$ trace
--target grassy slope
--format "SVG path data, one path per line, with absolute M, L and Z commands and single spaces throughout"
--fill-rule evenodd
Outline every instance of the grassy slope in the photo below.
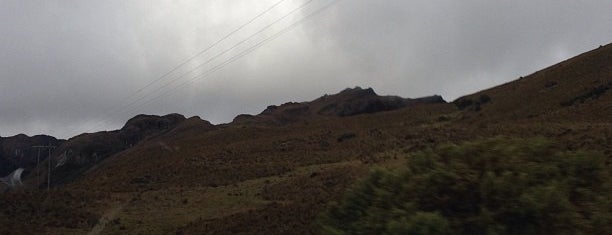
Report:
M 337 198 L 345 187 L 365 173 L 372 166 L 392 167 L 402 162 L 402 156 L 413 151 L 445 142 L 460 142 L 472 139 L 497 135 L 520 136 L 545 136 L 559 142 L 562 149 L 588 148 L 600 150 L 612 158 L 611 91 L 605 92 L 597 99 L 589 98 L 568 106 L 560 104 L 583 95 L 594 87 L 610 82 L 612 46 L 606 46 L 536 73 L 525 78 L 465 97 L 476 100 L 483 94 L 490 96 L 491 101 L 481 106 L 481 111 L 473 111 L 470 107 L 460 111 L 452 104 L 421 105 L 401 110 L 342 118 L 326 118 L 304 121 L 281 127 L 235 124 L 212 130 L 197 122 L 187 122 L 168 133 L 149 140 L 109 158 L 88 172 L 82 180 L 57 191 L 74 194 L 92 202 L 81 206 L 67 204 L 61 209 L 78 218 L 67 224 L 46 223 L 62 218 L 53 213 L 30 213 L 22 208 L 31 203 L 12 194 L 0 196 L 7 203 L 16 205 L 17 210 L 26 215 L 34 214 L 42 223 L 32 225 L 31 229 L 49 233 L 82 232 L 94 226 L 91 220 L 120 208 L 105 224 L 102 233 L 109 234 L 137 233 L 148 234 L 163 234 L 179 232 L 190 234 L 310 234 L 309 223 L 328 201 Z M 11 226 L 19 228 L 18 223 L 0 219 L 0 230 Z M 38 208 L 52 208 L 45 204 L 34 206 Z M 64 201 L 69 199 L 59 197 L 51 200 Z
M 470 95 L 460 98 L 456 102 L 467 99 L 478 101 L 481 95 L 488 95 L 492 100 L 482 106 L 482 111 L 477 114 L 486 121 L 530 118 L 528 119 L 538 118 L 549 121 L 559 121 L 580 119 L 582 121 L 598 121 L 605 120 L 612 116 L 612 92 L 608 91 L 598 97 L 590 93 L 599 88 L 612 89 L 612 44 L 582 54 L 520 79 Z

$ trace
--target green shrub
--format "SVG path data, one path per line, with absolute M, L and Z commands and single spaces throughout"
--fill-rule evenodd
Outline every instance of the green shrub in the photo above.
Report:
M 410 155 L 406 166 L 398 171 L 374 170 L 371 175 L 351 188 L 340 202 L 332 204 L 328 210 L 319 217 L 317 225 L 322 234 L 578 234 L 583 233 L 594 234 L 612 231 L 612 210 L 610 169 L 606 167 L 603 155 L 591 152 L 557 152 L 551 143 L 542 139 L 512 139 L 500 137 L 457 145 L 448 145 Z
M 479 99 L 481 104 L 485 104 L 489 102 L 490 100 L 491 102 L 491 100 L 490 96 L 486 95 L 487 94 L 482 94 Z
M 467 108 L 474 104 L 474 103 L 471 99 L 463 98 L 454 102 L 458 109 L 463 110 Z

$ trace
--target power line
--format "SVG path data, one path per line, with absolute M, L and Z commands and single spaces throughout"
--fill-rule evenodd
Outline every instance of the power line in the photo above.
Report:
M 154 84 L 155 83 L 161 80 L 165 77 L 179 69 L 181 67 L 203 54 L 211 49 L 223 41 L 239 31 L 259 18 L 267 13 L 286 0 L 282 0 L 277 2 L 265 10 L 254 17 L 244 24 L 243 24 L 212 44 L 207 48 L 199 52 L 195 55 L 186 60 L 172 69 L 168 72 L 163 75 L 159 78 L 148 84 L 144 87 L 135 92 L 138 93 Z
M 258 31 L 252 34 L 246 38 L 235 44 L 231 47 L 213 56 L 203 63 L 192 69 L 171 80 L 160 87 L 129 103 L 119 110 L 110 114 L 106 116 L 109 119 L 123 111 L 126 111 L 141 101 L 155 93 L 161 91 L 180 79 L 206 65 L 212 62 L 216 59 L 222 56 L 243 44 L 247 42 L 256 36 L 264 32 L 276 24 L 284 20 L 291 15 L 307 6 L 315 0 L 308 0 L 302 4 L 281 17 L 276 19 L 271 23 L 265 26 Z M 104 124 L 105 120 L 100 120 L 102 121 L 96 123 L 94 127 L 89 128 L 86 132 L 88 132 L 96 129 L 100 126 Z M 149 104 L 146 100 L 144 104 Z M 167 92 L 162 93 L 166 94 Z M 174 91 L 175 89 L 171 90 Z
M 331 2 L 316 10 L 271 36 L 252 46 L 238 54 L 212 68 L 201 74 L 197 75 L 173 88 L 145 102 L 142 106 L 145 106 L 162 97 L 167 95 L 171 92 L 175 91 L 182 88 L 187 85 L 196 81 L 202 79 L 215 72 L 221 69 L 227 65 L 249 54 L 255 50 L 271 41 L 272 41 L 289 31 L 307 19 L 322 12 L 337 3 L 342 0 L 332 0 Z
M 162 80 L 182 67 L 213 48 L 219 44 L 255 21 L 260 18 L 264 15 L 272 10 L 282 3 L 287 0 L 280 0 L 275 3 L 246 22 L 216 41 L 208 47 L 200 51 L 193 56 L 187 59 L 176 66 L 161 76 L 149 83 L 144 86 L 122 100 L 128 100 L 134 97 L 140 93 L 154 84 Z M 109 112 L 114 113 L 116 109 L 121 107 L 116 107 Z

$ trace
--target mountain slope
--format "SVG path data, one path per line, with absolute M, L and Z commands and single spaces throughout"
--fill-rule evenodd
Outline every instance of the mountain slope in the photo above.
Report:
M 111 136 L 123 149 L 81 170 L 71 183 L 56 186 L 50 193 L 49 204 L 34 204 L 35 208 L 48 209 L 27 213 L 33 202 L 21 198 L 38 198 L 27 193 L 24 197 L 0 195 L 9 207 L 0 212 L 10 214 L 19 211 L 29 218 L 38 218 L 35 228 L 50 234 L 83 233 L 96 224 L 98 218 L 105 226 L 102 234 L 317 234 L 310 225 L 317 215 L 331 201 L 339 199 L 348 185 L 361 178 L 373 167 L 394 168 L 403 164 L 405 155 L 446 143 L 455 143 L 501 135 L 517 138 L 543 136 L 555 142 L 555 148 L 597 150 L 607 156 L 608 166 L 612 166 L 612 121 L 610 114 L 612 98 L 609 90 L 612 47 L 608 45 L 509 83 L 460 98 L 452 103 L 446 103 L 435 97 L 415 101 L 392 97 L 379 96 L 370 89 L 348 89 L 336 95 L 328 95 L 310 102 L 292 103 L 270 107 L 258 115 L 237 117 L 233 123 L 215 126 L 196 117 L 181 121 L 167 129 L 159 130 L 156 125 L 147 125 L 151 130 L 130 147 L 118 136 L 122 130 L 109 133 L 99 133 L 99 140 L 88 134 L 76 138 L 61 146 L 82 146 L 75 141 L 82 139 L 85 147 Z M 0 228 L 28 227 L 22 223 L 6 220 L 0 217 Z M 75 219 L 68 221 L 54 213 L 44 212 L 61 210 Z M 112 219 L 99 219 L 110 212 Z M 92 202 L 77 205 L 74 200 Z
M 584 106 L 606 107 L 612 99 L 606 92 L 569 106 L 561 104 L 610 81 L 610 45 L 587 53 L 519 80 L 462 98 L 451 104 L 444 103 L 435 98 L 403 108 L 366 115 L 357 115 L 369 113 L 372 97 L 379 97 L 369 89 L 348 89 L 336 95 L 325 96 L 310 102 L 285 104 L 280 106 L 271 106 L 258 115 L 237 117 L 233 123 L 209 132 L 174 133 L 172 138 L 161 135 L 104 162 L 102 166 L 89 172 L 84 180 L 72 186 L 79 190 L 92 187 L 119 192 L 143 192 L 120 216 L 128 231 L 150 233 L 235 234 L 240 233 L 283 234 L 311 234 L 310 222 L 329 200 L 335 200 L 349 183 L 357 179 L 371 166 L 391 167 L 402 162 L 402 154 L 446 142 L 457 142 L 502 134 L 521 137 L 544 135 L 557 141 L 562 148 L 585 148 L 601 150 L 612 159 L 610 145 L 606 143 L 612 135 L 612 124 L 609 116 L 571 111 Z M 159 210 L 146 205 L 156 204 L 157 198 L 174 207 L 162 207 L 181 215 L 179 220 L 173 223 L 162 222 L 178 218 L 171 216 L 157 216 L 153 219 L 141 219 L 131 215 L 153 213 Z M 396 97 L 383 100 L 386 105 L 372 105 L 382 111 L 398 103 Z M 479 109 L 475 103 L 460 109 L 458 104 L 466 99 L 482 102 Z M 535 118 L 554 118 L 555 123 L 530 122 Z M 174 196 L 161 196 L 170 190 Z M 565 113 L 565 117 L 555 117 L 556 113 Z M 107 230 L 116 232 L 120 225 Z M 578 120 L 569 124 L 566 119 Z
M 478 110 L 481 118 L 496 120 L 503 120 L 541 117 L 547 120 L 563 120 L 580 118 L 586 120 L 601 120 L 612 115 L 612 77 L 612 43 L 567 60 L 530 75 L 508 83 L 459 98 L 454 102 L 459 108 L 467 110 Z
M 84 171 L 94 166 L 102 160 L 115 154 L 130 148 L 147 139 L 169 131 L 178 126 L 187 120 L 185 117 L 179 114 L 170 114 L 165 116 L 147 115 L 139 115 L 127 121 L 125 125 L 119 130 L 82 134 L 69 139 L 61 144 L 53 153 L 51 157 L 53 169 L 52 185 L 60 185 L 78 179 Z M 46 174 L 46 168 L 42 171 Z
M 357 147 L 361 143 L 349 141 L 337 146 L 334 142 L 339 143 L 352 138 L 357 134 L 341 127 L 360 128 L 350 120 L 359 114 L 369 114 L 384 115 L 384 111 L 415 109 L 416 112 L 429 105 L 440 106 L 446 111 L 453 108 L 439 96 L 435 96 L 416 99 L 406 99 L 394 96 L 378 96 L 371 88 L 365 89 L 357 87 L 353 89 L 346 89 L 335 95 L 326 95 L 313 101 L 298 103 L 289 103 L 279 106 L 270 106 L 257 116 L 238 116 L 233 123 L 212 128 L 209 122 L 182 123 L 168 132 L 159 135 L 114 156 L 89 173 L 96 176 L 88 179 L 88 184 L 96 183 L 107 184 L 107 177 L 113 177 L 112 190 L 132 190 L 143 186 L 137 183 L 147 179 L 147 187 L 161 183 L 161 187 L 180 184 L 217 185 L 224 185 L 242 180 L 281 174 L 297 166 L 323 162 L 335 162 L 341 160 L 343 156 L 331 156 L 337 148 L 342 148 L 350 144 L 355 149 L 364 149 L 368 146 Z M 326 126 L 334 124 L 334 128 L 327 127 L 323 129 L 336 130 L 328 133 L 313 132 L 306 141 L 303 132 L 294 133 L 294 129 L 300 129 L 314 121 Z M 235 175 L 224 173 L 224 171 L 238 171 L 243 167 L 253 168 Z M 309 153 L 321 151 L 326 157 L 308 158 Z M 292 152 L 280 158 L 276 153 L 280 152 Z M 107 171 L 111 166 L 117 171 Z M 370 132 L 363 136 L 373 136 Z M 296 135 L 295 139 L 290 139 L 291 135 Z M 340 121 L 344 125 L 336 125 Z M 297 156 L 297 151 L 303 156 Z
M 33 137 L 22 134 L 10 137 L 0 137 L 0 176 L 5 176 L 17 168 L 23 168 L 29 171 L 36 167 L 38 154 L 38 150 L 31 147 L 34 146 L 49 145 L 56 146 L 64 142 L 64 140 L 59 140 L 53 137 L 44 135 L 31 136 Z M 40 160 L 42 161 L 48 157 L 47 150 L 41 150 Z

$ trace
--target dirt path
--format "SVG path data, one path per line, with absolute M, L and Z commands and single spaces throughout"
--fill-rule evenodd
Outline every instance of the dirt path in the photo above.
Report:
M 88 234 L 89 235 L 97 235 L 101 233 L 109 222 L 115 219 L 116 217 L 123 209 L 129 202 L 130 201 L 126 201 L 119 204 L 109 210 L 100 218 L 98 222 L 92 229 Z

